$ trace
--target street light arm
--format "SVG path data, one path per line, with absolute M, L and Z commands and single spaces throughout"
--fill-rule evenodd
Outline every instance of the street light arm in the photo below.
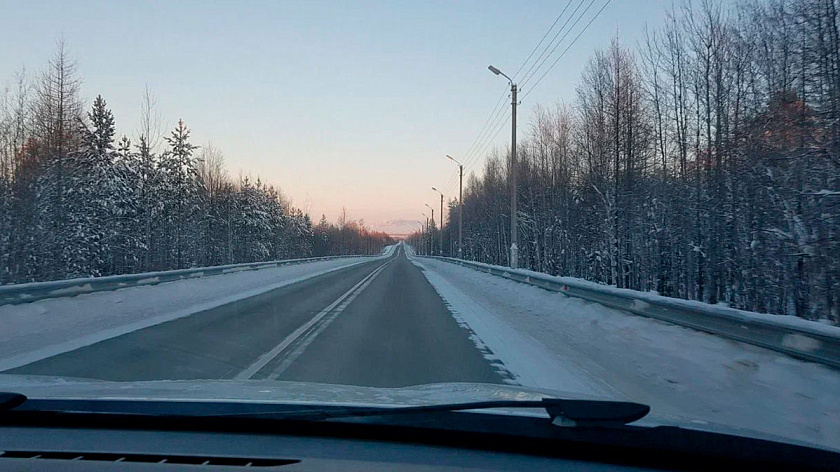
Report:
M 462 166 L 462 164 L 450 155 L 446 154 L 446 157 L 456 163 L 457 165 Z
M 500 70 L 493 66 L 491 65 L 487 68 L 496 75 L 500 75 L 506 78 L 512 86 L 513 82 L 512 79 L 505 74 Z

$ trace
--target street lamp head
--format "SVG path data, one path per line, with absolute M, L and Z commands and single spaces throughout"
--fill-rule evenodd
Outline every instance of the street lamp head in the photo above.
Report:
M 501 71 L 493 66 L 491 65 L 487 68 L 496 75 L 500 75 L 501 73 Z
M 450 155 L 446 154 L 446 157 L 458 165 L 461 166 L 461 163 Z
M 435 188 L 437 187 L 432 186 L 431 189 L 434 191 L 438 192 L 439 191 Z

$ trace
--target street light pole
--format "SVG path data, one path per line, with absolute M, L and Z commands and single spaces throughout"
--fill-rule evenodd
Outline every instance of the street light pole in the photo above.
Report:
M 456 163 L 459 167 L 459 228 L 458 251 L 458 258 L 462 258 L 462 246 L 463 240 L 462 236 L 463 232 L 463 195 L 462 191 L 463 185 L 463 165 L 451 156 L 447 154 L 446 157 Z
M 426 224 L 424 232 L 424 237 L 428 231 L 429 234 L 430 233 L 429 222 L 429 216 L 424 213 L 420 213 L 425 217 L 426 221 Z M 426 241 L 424 241 L 423 244 L 423 252 L 425 253 L 427 248 L 426 247 Z M 424 238 L 428 240 L 428 237 Z
M 430 237 L 430 241 L 429 254 L 433 256 L 434 240 L 434 235 L 432 229 L 432 227 L 429 228 Z M 435 211 L 433 207 L 427 204 L 424 205 L 427 207 L 431 210 L 431 223 L 434 224 L 434 211 Z
M 421 252 L 422 254 L 423 238 L 423 233 L 424 231 L 423 222 L 416 220 L 420 227 L 419 238 L 417 247 Z
M 444 197 L 441 192 L 440 209 L 440 227 L 439 244 L 440 248 L 439 255 L 443 257 L 443 236 L 442 232 L 443 226 L 443 211 Z
M 444 194 L 438 190 L 434 187 L 432 187 L 432 190 L 440 194 L 440 231 L 441 231 L 439 239 L 439 246 L 440 250 L 439 255 L 443 257 L 443 237 L 442 233 L 443 225 L 443 218 Z
M 518 264 L 517 227 L 517 175 L 516 124 L 517 86 L 512 79 L 498 69 L 491 65 L 487 68 L 496 75 L 501 75 L 507 79 L 511 86 L 512 104 L 512 127 L 511 150 L 511 175 L 510 179 L 511 191 L 511 227 L 510 268 L 517 268 Z

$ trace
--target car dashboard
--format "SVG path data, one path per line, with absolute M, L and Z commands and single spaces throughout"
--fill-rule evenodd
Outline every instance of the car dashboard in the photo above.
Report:
M 39 470 L 66 471 L 154 471 L 187 470 L 229 471 L 238 469 L 296 471 L 368 471 L 391 470 L 417 471 L 440 470 L 568 470 L 593 471 L 646 470 L 640 468 L 594 462 L 491 451 L 373 440 L 285 435 L 170 431 L 5 427 L 0 430 L 0 470 L 15 472 Z

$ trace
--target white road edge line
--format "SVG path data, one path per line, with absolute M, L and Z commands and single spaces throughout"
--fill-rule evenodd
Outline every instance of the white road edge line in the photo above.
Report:
M 393 261 L 393 258 L 372 272 L 308 321 L 302 325 L 289 335 L 280 343 L 271 350 L 262 355 L 250 366 L 236 375 L 233 380 L 245 380 L 250 378 L 281 354 L 285 349 L 299 338 L 308 330 L 322 319 L 344 300 L 350 296 L 367 282 L 371 280 L 389 264 Z

